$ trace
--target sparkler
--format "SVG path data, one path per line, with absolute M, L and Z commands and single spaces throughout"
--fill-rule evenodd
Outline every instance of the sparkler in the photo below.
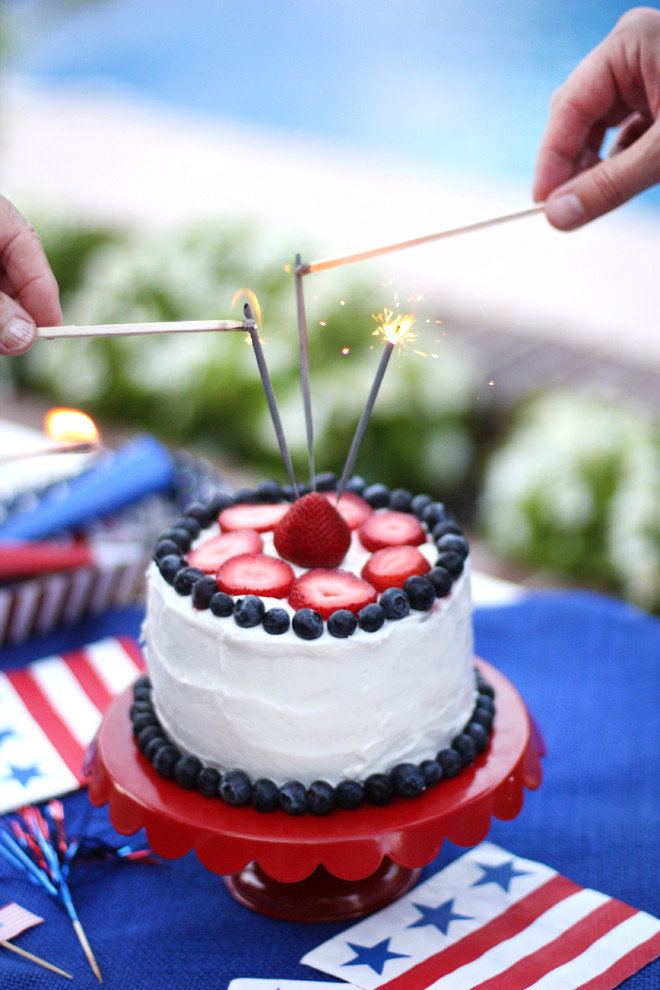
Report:
M 306 427 L 310 477 L 312 488 L 315 489 L 315 477 L 313 447 L 313 423 L 309 379 L 309 368 L 307 338 L 307 331 L 302 274 L 301 255 L 297 254 L 295 264 L 297 309 L 300 357 L 300 371 L 303 396 Z
M 356 430 L 345 464 L 338 487 L 337 501 L 340 499 L 352 471 L 374 407 L 376 399 L 395 346 L 404 342 L 409 337 L 413 322 L 412 316 L 407 316 L 400 320 L 392 320 L 393 312 L 385 311 L 382 324 L 374 333 L 384 338 L 384 349 L 363 411 Z

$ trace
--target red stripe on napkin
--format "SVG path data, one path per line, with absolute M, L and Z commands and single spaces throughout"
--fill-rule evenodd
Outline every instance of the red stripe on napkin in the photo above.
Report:
M 134 663 L 138 671 L 142 672 L 146 669 L 143 654 L 136 640 L 128 636 L 118 636 L 116 639 Z
M 83 650 L 73 650 L 61 656 L 82 689 L 99 712 L 103 712 L 112 699 L 113 695 L 94 668 Z
M 645 942 L 641 943 L 625 955 L 620 958 L 608 969 L 582 985 L 580 990 L 609 990 L 617 986 L 629 977 L 657 958 L 660 954 L 660 933 L 657 933 Z
M 29 670 L 18 670 L 5 672 L 7 677 L 28 710 L 57 751 L 75 778 L 82 784 L 82 765 L 85 749 L 72 734 L 66 724 L 50 703 L 35 680 L 30 675 Z

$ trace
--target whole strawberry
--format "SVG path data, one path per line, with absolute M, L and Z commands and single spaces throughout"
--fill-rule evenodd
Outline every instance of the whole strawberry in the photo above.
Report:
M 303 567 L 310 568 L 322 567 L 335 568 L 343 561 L 351 542 L 351 531 L 346 521 L 322 493 L 312 492 L 296 501 L 274 528 L 274 545 L 280 556 L 291 562 Z

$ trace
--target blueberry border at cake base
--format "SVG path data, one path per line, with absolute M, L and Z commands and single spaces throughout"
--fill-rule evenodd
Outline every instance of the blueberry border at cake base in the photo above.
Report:
M 495 692 L 497 710 L 490 745 L 472 766 L 413 800 L 397 799 L 384 808 L 366 805 L 357 810 L 339 810 L 326 817 L 288 815 L 281 811 L 262 813 L 249 807 L 234 808 L 160 777 L 135 744 L 130 723 L 131 688 L 109 705 L 88 758 L 90 800 L 98 806 L 108 803 L 111 822 L 121 834 L 132 834 L 144 826 L 151 849 L 164 858 L 175 859 L 194 849 L 203 866 L 224 877 L 227 889 L 238 901 L 262 913 L 295 920 L 341 920 L 369 913 L 401 895 L 416 882 L 420 869 L 435 858 L 446 838 L 460 846 L 475 846 L 487 836 L 492 817 L 510 821 L 521 811 L 524 789 L 536 789 L 541 783 L 540 757 L 544 751 L 542 739 L 517 689 L 495 668 L 480 659 L 475 660 Z

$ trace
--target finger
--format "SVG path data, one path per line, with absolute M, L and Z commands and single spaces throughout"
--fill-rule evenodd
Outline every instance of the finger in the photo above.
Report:
M 61 322 L 61 313 L 58 288 L 38 235 L 11 203 L 0 196 L 0 259 L 8 280 L 14 288 L 12 294 L 37 325 L 55 325 Z
M 656 122 L 635 141 L 615 155 L 576 176 L 549 196 L 546 205 L 546 217 L 557 229 L 568 230 L 573 229 L 614 209 L 660 181 L 660 122 Z
M 0 293 L 0 354 L 7 355 L 17 355 L 23 353 L 30 347 L 36 336 L 35 324 L 28 313 L 13 299 L 4 293 Z
M 651 118 L 641 114 L 634 114 L 624 122 L 610 148 L 609 155 L 611 157 L 619 153 L 637 140 L 652 126 L 653 122 Z

